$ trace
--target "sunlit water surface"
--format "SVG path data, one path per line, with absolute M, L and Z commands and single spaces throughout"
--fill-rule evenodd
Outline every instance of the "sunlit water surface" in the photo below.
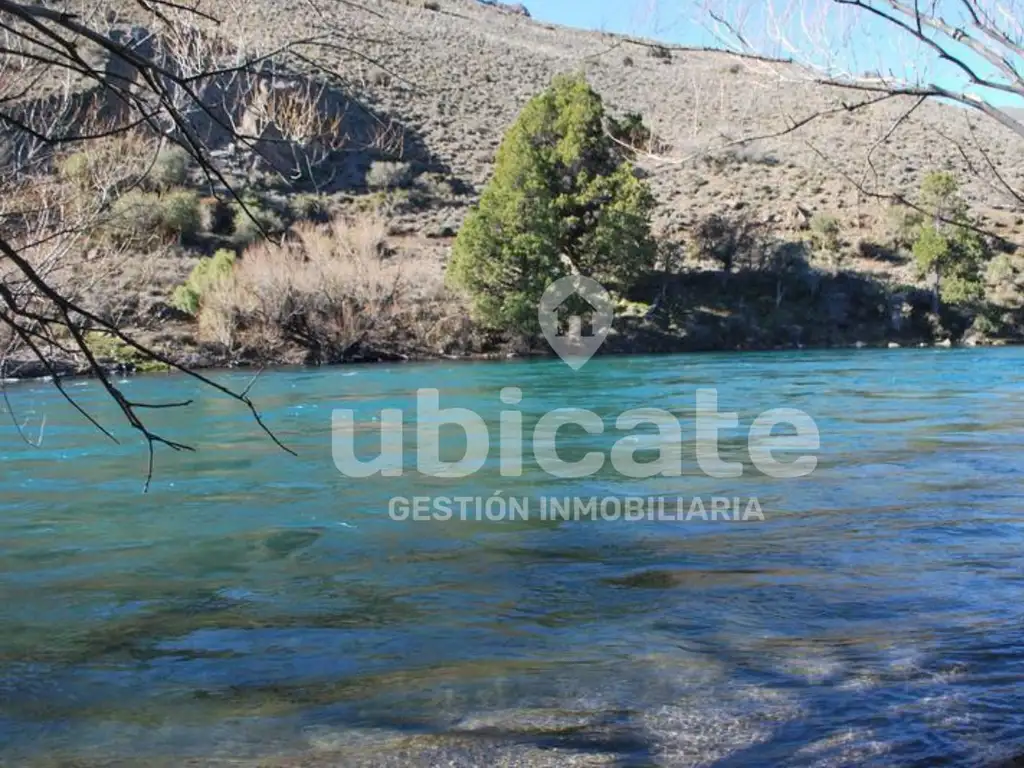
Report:
M 8 388 L 15 420 L 40 447 L 26 446 L 10 423 L 0 432 L 0 759 L 13 765 L 121 759 L 299 758 L 333 764 L 380 763 L 400 743 L 407 763 L 444 745 L 452 764 L 486 764 L 491 755 L 540 764 L 689 765 L 988 765 L 1024 750 L 1024 351 L 901 350 L 595 359 L 576 374 L 558 361 L 395 365 L 267 372 L 252 391 L 269 425 L 299 456 L 293 459 L 263 437 L 243 408 L 180 377 L 141 377 L 122 383 L 132 400 L 197 398 L 187 410 L 143 413 L 155 430 L 199 448 L 195 454 L 159 451 L 151 491 L 142 496 L 146 452 L 92 382 L 70 382 L 68 391 L 115 429 L 121 445 L 106 441 L 42 382 Z M 626 409 L 653 405 L 677 414 L 683 429 L 683 477 L 629 481 L 607 466 L 595 477 L 564 481 L 544 474 L 527 450 L 522 477 L 500 477 L 496 453 L 479 473 L 462 480 L 425 479 L 415 472 L 415 389 L 436 386 L 443 406 L 470 407 L 484 416 L 495 440 L 503 386 L 519 386 L 525 432 L 549 408 L 588 407 L 606 419 L 604 435 L 566 430 L 559 447 L 568 459 L 618 441 L 613 419 Z M 388 517 L 388 499 L 403 495 L 493 495 L 645 495 L 758 497 L 764 521 L 398 521 Z M 762 409 L 803 408 L 822 434 L 818 468 L 806 478 L 776 481 L 755 470 L 746 454 L 745 430 Z M 347 479 L 331 460 L 331 412 L 352 407 L 361 425 L 359 451 L 372 456 L 380 409 L 405 409 L 407 472 L 400 478 Z M 720 480 L 701 475 L 693 451 L 696 388 L 717 387 L 720 409 L 738 411 L 742 428 L 723 432 L 722 456 L 746 463 L 742 478 Z M 446 449 L 459 454 L 462 441 L 445 430 Z M 230 372 L 219 378 L 242 387 L 247 376 Z

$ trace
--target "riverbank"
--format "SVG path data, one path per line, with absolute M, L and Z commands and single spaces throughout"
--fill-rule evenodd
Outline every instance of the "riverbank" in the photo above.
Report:
M 595 356 L 627 356 L 730 352 L 784 352 L 798 350 L 835 350 L 998 347 L 1023 345 L 1024 339 L 969 337 L 955 341 L 903 334 L 897 338 L 869 334 L 869 342 L 859 338 L 805 344 L 797 341 L 787 344 L 758 342 L 756 338 L 727 347 L 709 343 L 706 336 L 681 337 L 660 331 L 649 324 L 634 322 L 623 331 L 612 331 Z M 432 354 L 411 350 L 407 353 L 382 350 L 365 349 L 347 358 L 327 363 L 310 363 L 300 349 L 279 358 L 243 358 L 208 349 L 189 349 L 164 352 L 172 363 L 194 371 L 269 368 L 291 366 L 437 362 L 441 361 L 472 362 L 556 357 L 549 346 L 541 339 L 525 346 L 521 341 L 507 341 L 488 350 L 471 351 L 459 354 Z M 0 368 L 0 378 L 9 383 L 49 378 L 55 375 L 65 378 L 88 377 L 94 375 L 87 362 L 66 357 L 41 361 L 29 358 L 7 360 Z M 114 375 L 130 375 L 170 372 L 174 367 L 159 363 L 101 357 L 100 361 L 107 373 Z

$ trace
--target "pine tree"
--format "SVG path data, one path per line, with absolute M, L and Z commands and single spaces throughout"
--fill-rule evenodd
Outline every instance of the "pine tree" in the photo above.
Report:
M 581 76 L 561 76 L 544 92 L 530 101 L 505 136 L 497 154 L 495 173 L 459 233 L 449 269 L 449 281 L 470 294 L 477 318 L 487 326 L 527 333 L 537 330 L 537 307 L 543 291 L 553 280 L 575 273 L 590 277 L 612 288 L 624 288 L 653 266 L 657 251 L 649 226 L 654 200 L 646 184 L 638 178 L 626 155 L 604 130 L 604 107 L 601 99 Z
M 922 224 L 912 250 L 919 274 L 930 277 L 933 291 L 933 311 L 938 313 L 941 302 L 958 304 L 975 302 L 983 297 L 982 267 L 991 255 L 988 245 L 979 234 L 967 226 L 970 222 L 967 206 L 960 196 L 956 178 L 948 172 L 933 172 L 923 180 L 921 194 L 921 206 L 929 215 Z

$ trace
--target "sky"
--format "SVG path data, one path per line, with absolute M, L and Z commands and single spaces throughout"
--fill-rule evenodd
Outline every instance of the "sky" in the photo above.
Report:
M 526 3 L 534 18 L 552 23 L 653 38 L 670 43 L 722 47 L 712 31 L 712 23 L 695 0 L 531 0 Z M 951 65 L 937 61 L 933 55 L 927 54 L 905 34 L 878 20 L 873 20 L 862 12 L 831 6 L 833 15 L 823 22 L 820 17 L 809 17 L 811 27 L 821 23 L 827 34 L 838 40 L 849 23 L 854 23 L 851 45 L 843 46 L 836 60 L 849 71 L 859 73 L 879 69 L 910 81 L 917 77 L 944 87 L 961 90 L 967 85 L 964 74 Z M 1024 107 L 1024 99 L 986 89 L 982 94 L 995 105 Z M 984 74 L 991 73 L 992 66 L 972 52 L 961 48 L 956 51 L 971 67 Z M 749 29 L 755 34 L 763 34 L 767 24 L 758 22 L 756 9 L 748 19 Z M 715 7 L 733 11 L 745 5 L 742 0 L 715 0 Z M 942 15 L 952 22 L 958 17 L 952 0 L 938 0 L 945 10 Z M 795 26 L 792 31 L 794 43 L 800 47 L 807 38 Z M 841 13 L 850 13 L 847 17 L 834 16 L 837 9 Z M 785 0 L 787 5 L 800 5 L 792 0 Z M 767 50 L 772 54 L 784 53 L 778 50 Z M 803 4 L 809 7 L 815 4 L 808 0 Z M 1024 60 L 1016 62 L 1024 70 Z M 1018 0 L 1010 0 L 1012 7 Z

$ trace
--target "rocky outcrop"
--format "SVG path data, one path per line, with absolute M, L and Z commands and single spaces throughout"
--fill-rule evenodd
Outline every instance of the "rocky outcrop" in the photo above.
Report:
M 523 16 L 531 19 L 531 15 L 526 6 L 521 3 L 510 4 L 499 2 L 496 0 L 479 0 L 480 3 L 487 6 L 503 12 L 515 15 Z

